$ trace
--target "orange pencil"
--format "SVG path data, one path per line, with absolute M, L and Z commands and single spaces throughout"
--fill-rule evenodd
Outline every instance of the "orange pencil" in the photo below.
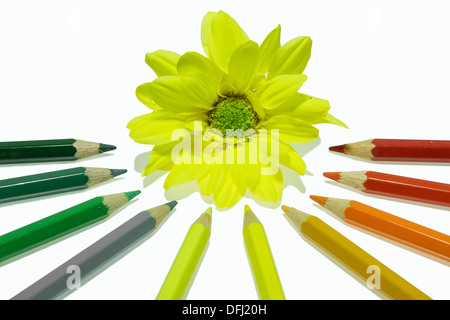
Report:
M 311 195 L 310 198 L 342 219 L 346 222 L 386 238 L 408 246 L 439 258 L 450 262 L 450 236 L 431 229 L 361 203 L 357 201 L 324 197 Z

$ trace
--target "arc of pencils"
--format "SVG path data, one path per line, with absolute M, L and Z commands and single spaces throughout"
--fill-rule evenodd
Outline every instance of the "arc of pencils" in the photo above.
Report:
M 420 140 L 398 139 L 373 139 L 329 147 L 329 150 L 368 160 L 377 161 L 401 161 L 424 162 L 441 162 L 446 163 L 450 162 L 450 140 Z
M 323 207 L 329 210 L 339 218 L 348 223 L 383 237 L 408 246 L 439 258 L 450 262 L 450 236 L 380 210 L 353 200 L 339 199 L 312 195 L 310 198 Z
M 425 294 L 358 246 L 341 234 L 317 217 L 308 214 L 287 206 L 282 205 L 282 209 L 298 231 L 315 244 L 340 262 L 354 274 L 364 281 L 367 281 L 369 275 L 367 271 L 369 267 L 374 266 L 379 267 L 380 287 L 372 290 L 377 290 L 385 296 L 391 299 L 400 300 L 427 300 L 432 299 Z
M 115 150 L 115 146 L 106 144 L 74 139 L 58 139 L 54 140 L 44 140 L 22 141 L 0 142 L 0 164 L 30 163 L 33 162 L 60 161 L 69 161 L 81 159 L 97 155 L 108 151 Z
M 109 180 L 126 172 L 126 169 L 109 169 L 99 168 L 80 167 L 37 174 L 2 180 L 0 180 L 0 203 L 8 202 L 27 199 L 42 196 L 84 189 L 91 187 L 105 181 Z
M 69 266 L 78 266 L 81 274 L 80 277 L 82 281 L 95 271 L 143 237 L 158 228 L 160 224 L 164 221 L 170 212 L 177 205 L 176 200 L 171 202 L 149 209 L 138 214 L 109 233 L 78 254 L 61 265 L 33 284 L 12 298 L 11 300 L 47 300 L 54 299 L 63 294 L 69 292 L 67 285 L 67 279 L 70 275 L 67 272 Z
M 0 236 L 0 262 L 4 261 L 32 249 L 87 226 L 104 219 L 108 217 L 140 193 L 140 191 L 127 192 L 97 197 L 72 207 L 20 228 Z

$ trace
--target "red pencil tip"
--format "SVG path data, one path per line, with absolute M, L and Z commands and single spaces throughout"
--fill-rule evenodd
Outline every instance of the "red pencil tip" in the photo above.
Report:
M 329 147 L 329 151 L 337 152 L 341 153 L 345 153 L 344 147 L 345 149 L 345 144 L 343 145 L 333 146 Z
M 317 203 L 322 206 L 324 206 L 328 198 L 326 197 L 311 195 L 310 198 Z
M 338 181 L 340 178 L 340 172 L 325 172 L 324 171 L 323 176 L 332 180 Z

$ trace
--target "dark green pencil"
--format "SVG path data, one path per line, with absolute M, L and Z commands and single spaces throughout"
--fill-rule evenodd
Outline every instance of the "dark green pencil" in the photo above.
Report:
M 85 280 L 100 268 L 136 243 L 145 236 L 157 230 L 157 229 L 177 203 L 175 200 L 170 202 L 144 211 L 136 215 L 100 239 L 73 257 L 27 288 L 15 296 L 10 300 L 48 300 L 57 298 L 65 293 L 70 293 L 67 283 L 71 273 L 68 273 L 68 268 L 72 266 L 78 266 L 80 273 L 80 285 L 83 285 Z
M 99 221 L 105 219 L 140 193 L 140 191 L 132 191 L 123 193 L 108 195 L 97 197 L 30 224 L 0 236 L 0 262 L 6 260 L 56 239 Z
M 31 175 L 8 179 L 0 180 L 0 203 L 26 199 L 65 192 L 85 189 L 100 183 L 111 179 L 128 171 L 124 169 L 91 168 L 87 167 L 78 167 L 70 169 L 49 172 Z
M 59 139 L 57 140 L 46 140 L 24 141 L 0 142 L 0 164 L 40 162 L 55 161 L 65 161 L 76 160 L 100 154 L 101 153 L 116 149 L 116 146 L 73 139 Z

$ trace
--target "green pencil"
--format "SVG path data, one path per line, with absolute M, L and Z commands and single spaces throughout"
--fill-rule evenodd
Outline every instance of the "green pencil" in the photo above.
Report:
M 132 191 L 123 193 L 108 195 L 97 197 L 30 224 L 0 236 L 0 262 L 4 261 L 32 249 L 68 234 L 106 218 L 140 193 L 140 191 Z
M 65 192 L 85 189 L 127 172 L 125 169 L 112 169 L 98 168 L 79 167 L 70 169 L 49 172 L 8 179 L 0 180 L 0 203 L 26 199 Z
M 101 153 L 116 149 L 116 146 L 73 139 L 59 139 L 57 140 L 46 140 L 24 141 L 0 142 L 0 164 L 16 163 L 44 162 L 49 161 L 65 161 L 76 160 L 100 154 Z

